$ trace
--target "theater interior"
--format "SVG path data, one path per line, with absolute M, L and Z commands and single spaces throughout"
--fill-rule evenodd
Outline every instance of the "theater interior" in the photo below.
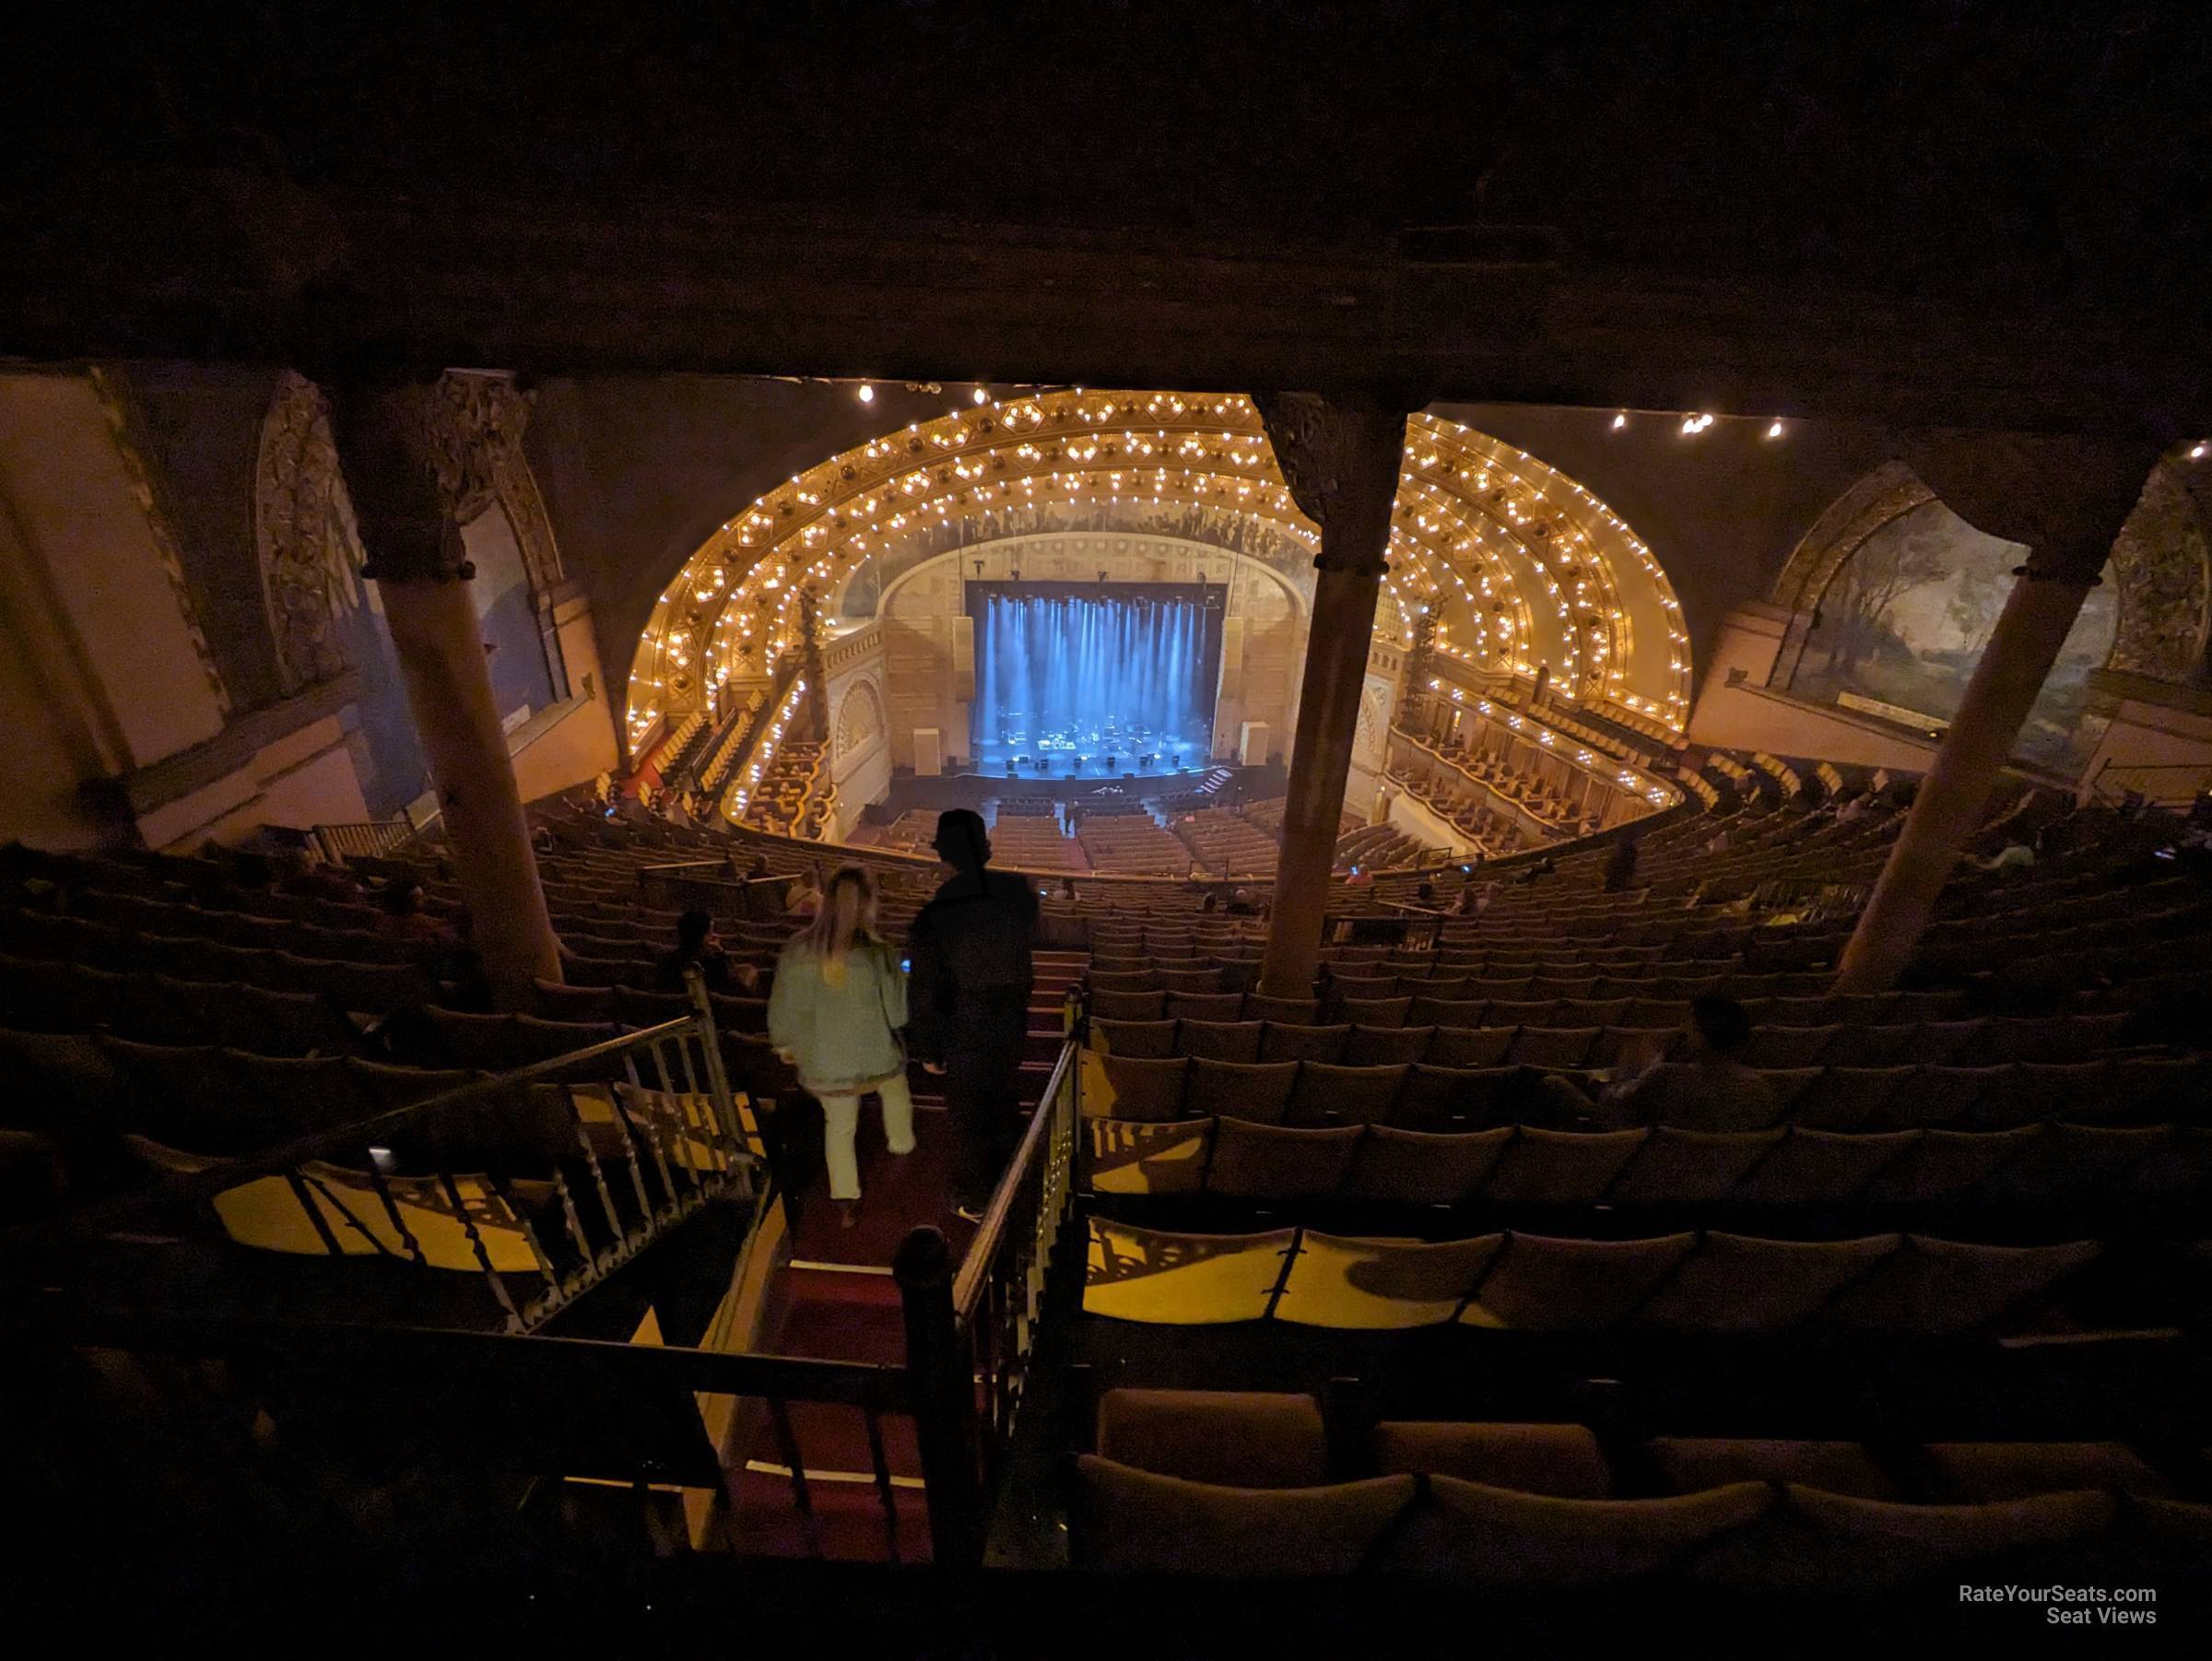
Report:
M 2212 1620 L 2212 23 L 2181 7 L 1258 5 L 178 8 L 119 3 L 11 18 L 0 259 L 0 1372 L 12 1603 L 65 1626 L 314 1650 L 392 1624 L 508 1643 L 795 1642 L 912 1655 L 1388 1655 L 1446 1643 L 1825 1642 Z M 860 1113 L 857 1210 L 832 1198 L 821 1100 L 771 1031 L 780 969 L 840 869 L 865 872 L 897 950 L 943 881 L 938 816 L 970 809 L 1035 901 L 1011 1151 L 985 1205 L 956 1204 L 961 1075 L 910 1059 L 913 1150 Z

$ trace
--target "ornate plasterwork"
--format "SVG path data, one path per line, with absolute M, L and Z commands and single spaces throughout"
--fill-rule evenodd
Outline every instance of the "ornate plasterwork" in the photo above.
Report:
M 2208 549 L 2206 527 L 2194 501 L 2175 477 L 2172 464 L 2162 462 L 2150 475 L 2142 498 L 2112 549 L 2112 571 L 2117 587 L 2118 622 L 2107 667 L 2175 682 L 2203 680 L 2206 665 L 2208 611 L 2212 611 L 2212 549 Z
M 1890 461 L 1861 479 L 1830 504 L 1799 542 L 1770 593 L 1772 603 L 1797 611 L 1815 609 L 1841 565 L 1882 526 L 1936 498 L 1934 493 L 1905 464 Z
M 426 445 L 443 499 L 456 524 L 465 525 L 496 504 L 507 512 L 535 593 L 545 595 L 562 581 L 564 573 L 550 524 L 522 446 L 533 399 L 507 375 L 449 371 L 440 377 L 424 406 Z
M 1324 528 L 1323 541 L 1317 568 L 1383 571 L 1390 521 L 1397 492 L 1406 443 L 1406 410 L 1386 402 L 1292 392 L 1257 395 L 1253 397 L 1285 483 L 1300 511 Z
M 835 755 L 841 760 L 876 742 L 886 731 L 886 719 L 880 696 L 872 681 L 864 679 L 855 683 L 841 701 L 835 723 Z
M 287 694 L 341 672 L 349 666 L 335 627 L 338 617 L 361 606 L 359 576 L 363 554 L 323 393 L 314 383 L 288 370 L 282 374 L 262 427 L 254 487 L 256 544 L 265 600 L 282 684 Z

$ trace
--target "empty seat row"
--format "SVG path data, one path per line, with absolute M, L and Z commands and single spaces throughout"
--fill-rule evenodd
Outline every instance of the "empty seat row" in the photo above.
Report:
M 146 950 L 124 954 L 108 965 L 71 960 L 39 961 L 0 956 L 0 992 L 14 1007 L 45 1010 L 50 1017 L 40 1023 L 59 1030 L 81 1029 L 119 1019 L 147 974 L 161 974 L 175 982 L 242 984 L 271 992 L 312 995 L 331 1000 L 337 1008 L 374 1017 L 425 1001 L 433 995 L 436 984 L 423 969 L 410 964 L 367 963 L 303 958 L 284 950 L 234 948 L 196 940 L 173 943 L 186 950 L 165 951 L 158 941 L 138 942 Z
M 1098 1195 L 1207 1195 L 1247 1202 L 1637 1207 L 2128 1207 L 2185 1201 L 2212 1192 L 2212 1128 L 2161 1126 L 2117 1128 L 2055 1124 L 1994 1132 L 1910 1131 L 1842 1133 L 1796 1129 L 1718 1134 L 1664 1127 L 1589 1133 L 1512 1125 L 1462 1133 L 1432 1133 L 1376 1125 L 1300 1129 L 1224 1117 L 1160 1124 L 1089 1119 L 1083 1126 L 1083 1180 Z
M 1256 1489 L 1316 1487 L 1335 1472 L 1349 1475 L 1432 1474 L 1562 1499 L 1611 1499 L 1636 1492 L 1687 1493 L 1738 1481 L 1798 1482 L 1866 1499 L 1957 1504 L 2012 1500 L 2041 1493 L 2088 1490 L 2144 1498 L 2171 1497 L 2178 1483 L 2123 1441 L 1957 1441 L 1873 1451 L 1858 1440 L 1649 1435 L 1611 1459 L 1591 1428 L 1578 1423 L 1471 1421 L 1430 1419 L 1330 1423 L 1313 1396 L 1289 1393 L 1117 1387 L 1098 1402 L 1094 1453 L 1156 1474 Z
M 1113 1020 L 1191 1019 L 1222 1021 L 1265 1019 L 1289 1024 L 1344 1020 L 1370 1026 L 1681 1026 L 1688 1018 L 1689 997 L 1720 991 L 1719 984 L 1665 995 L 1560 999 L 1439 998 L 1402 994 L 1379 997 L 1286 998 L 1233 991 L 1119 991 L 1098 985 L 1094 975 L 1087 1004 L 1093 1018 Z M 1962 1014 L 1958 995 L 1899 993 L 1864 998 L 1737 998 L 1757 1025 L 1780 1028 L 1877 1027 L 1938 1024 Z M 2039 1020 L 2041 1041 L 2061 1048 L 2033 1058 L 2071 1058 L 2085 1046 L 2102 1047 L 2122 1040 L 2125 1014 L 2087 1014 L 2011 1019 Z M 2083 1028 L 2061 1024 L 2083 1021 L 2093 1023 Z
M 1662 1008 L 1632 1008 L 1622 1013 L 1643 1018 L 1606 1020 L 1447 1019 L 1379 1023 L 1347 1019 L 1324 1023 L 1254 1017 L 1225 1021 L 1186 1012 L 1141 1022 L 1095 1016 L 1089 1026 L 1093 1046 L 1112 1054 L 1156 1058 L 1180 1054 L 1236 1062 L 1295 1058 L 1336 1061 L 1357 1057 L 1359 1064 L 1431 1059 L 1437 1033 L 1475 1031 L 1498 1035 L 1489 1046 L 1477 1041 L 1452 1047 L 1453 1065 L 1496 1065 L 1509 1057 L 1514 1033 L 1601 1033 L 1577 1054 L 1572 1040 L 1542 1043 L 1545 1066 L 1611 1066 L 1630 1036 L 1662 1037 L 1686 1031 L 1689 1013 L 1684 1005 L 1678 1020 L 1654 1019 Z M 1866 1066 L 1961 1061 L 1985 1066 L 2010 1062 L 2097 1066 L 2107 1051 L 2124 1047 L 2128 1017 L 2118 1014 L 2044 1017 L 2002 1017 L 1859 1027 L 1758 1026 L 1739 1060 L 1756 1067 L 1790 1068 L 1829 1064 Z M 1493 1004 L 1483 1014 L 1515 1013 Z M 1440 1015 L 1452 1012 L 1441 1007 L 1418 1012 Z
M 0 1031 L 0 1092 L 9 1125 L 65 1137 L 132 1131 L 197 1154 L 241 1154 L 312 1131 L 337 1126 L 458 1088 L 482 1075 L 471 1068 L 402 1067 L 345 1056 L 273 1057 L 206 1044 L 146 1044 L 111 1038 Z
M 1081 1058 L 1084 1112 L 1090 1116 L 1156 1122 L 1218 1115 L 1270 1125 L 1387 1124 L 1407 1128 L 1443 1129 L 1560 1123 L 1560 1107 L 1545 1080 L 1553 1075 L 1576 1078 L 1584 1064 L 1611 1065 L 1641 1042 L 1671 1036 L 1622 1030 L 1436 1029 L 1420 1046 L 1429 1061 L 1374 1061 L 1400 1033 L 1293 1028 L 1286 1032 L 1325 1033 L 1336 1042 L 1329 1052 L 1360 1059 L 1334 1063 L 1308 1058 L 1235 1062 L 1198 1055 L 1135 1056 L 1088 1049 Z M 1759 1069 L 1777 1107 L 1772 1124 L 1836 1131 L 1929 1129 L 2002 1130 L 2058 1119 L 2101 1125 L 2202 1119 L 2212 1062 L 2203 1057 L 2132 1056 L 2088 1064 L 1836 1066 Z M 1712 1127 L 1699 1113 L 1698 1073 L 1688 1064 L 1666 1063 L 1653 1084 L 1649 1099 L 1659 1122 Z M 1264 1044 L 1262 1054 L 1296 1054 L 1294 1048 Z
M 1627 1498 L 1587 1491 L 1603 1459 L 1581 1426 L 1402 1422 L 1376 1426 L 1366 1449 L 1375 1475 L 1332 1482 L 1315 1462 L 1321 1421 L 1309 1398 L 1243 1396 L 1207 1408 L 1194 1392 L 1113 1392 L 1100 1407 L 1097 1452 L 1077 1458 L 1070 1514 L 1071 1561 L 1081 1571 L 1241 1578 L 1376 1573 L 1422 1583 L 1523 1591 L 1559 1590 L 1666 1577 L 1735 1592 L 1845 1593 L 1920 1584 L 2063 1584 L 2100 1549 L 2108 1561 L 2200 1578 L 2212 1507 L 2170 1498 L 2140 1478 L 2149 1469 L 2117 1444 L 1942 1444 L 1927 1455 L 1948 1468 L 2017 1471 L 2002 1492 L 1917 1502 L 1762 1473 L 1776 1463 L 1857 1472 L 1843 1445 L 1665 1438 L 1651 1444 L 1653 1461 L 1714 1476 L 1683 1481 L 1673 1492 Z
M 2031 1330 L 2060 1304 L 2065 1280 L 2100 1254 L 2093 1240 L 2032 1246 L 1989 1245 L 1892 1232 L 1838 1241 L 1795 1242 L 1705 1231 L 1624 1240 L 1559 1238 L 1512 1231 L 1435 1243 L 1335 1236 L 1302 1228 L 1230 1235 L 1147 1229 L 1091 1217 L 1083 1304 L 1088 1314 L 1152 1325 L 1195 1325 L 1267 1320 L 1302 1326 L 1376 1332 L 1447 1325 L 1513 1333 L 1594 1333 L 1631 1330 L 1705 1335 L 1795 1332 L 1923 1337 Z

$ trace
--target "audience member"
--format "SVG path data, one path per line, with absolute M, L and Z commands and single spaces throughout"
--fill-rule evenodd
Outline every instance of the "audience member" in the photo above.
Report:
M 813 924 L 785 946 L 780 957 L 768 1012 L 770 1041 L 823 1107 L 825 1149 L 830 1191 L 843 1228 L 855 1226 L 861 1196 L 855 1141 L 861 1096 L 875 1092 L 881 1104 L 887 1147 L 894 1157 L 914 1149 L 913 1109 L 906 1077 L 906 1053 L 899 1033 L 908 1021 L 908 987 L 900 959 L 877 930 L 877 897 L 874 883 L 861 867 L 848 866 L 834 873 Z
M 955 1144 L 953 1201 L 959 1215 L 978 1221 L 1016 1144 L 1019 1121 L 1016 1079 L 1027 1041 L 1029 999 L 1033 980 L 1031 941 L 1038 913 L 1037 899 L 1021 877 L 988 869 L 990 844 L 979 814 L 957 808 L 941 814 L 933 844 L 948 876 L 916 917 L 908 936 L 912 977 L 910 1035 L 914 1052 L 929 1073 L 944 1076 Z
M 682 992 L 686 986 L 686 971 L 697 966 L 710 993 L 751 992 L 758 984 L 758 972 L 750 965 L 733 965 L 715 928 L 715 918 L 702 908 L 686 909 L 677 921 L 676 945 L 655 960 L 653 989 L 663 992 Z
M 441 919 L 422 909 L 426 892 L 419 882 L 403 877 L 388 883 L 380 898 L 382 913 L 377 931 L 387 938 L 441 950 L 450 950 L 461 944 L 457 932 Z
M 1607 892 L 1620 892 L 1632 887 L 1637 874 L 1639 851 L 1636 839 L 1629 837 L 1616 843 L 1607 863 L 1603 882 L 1603 889 Z
M 786 889 L 783 902 L 785 913 L 809 918 L 818 914 L 824 897 L 822 889 L 818 885 L 814 872 L 810 869 L 801 873 Z
M 1541 1097 L 1562 1128 L 1620 1129 L 1658 1124 L 1707 1133 L 1765 1129 L 1779 1116 L 1780 1104 L 1766 1078 L 1740 1059 L 1753 1033 L 1747 1011 L 1734 999 L 1708 995 L 1691 1000 L 1690 1020 L 1679 1041 L 1680 1065 L 1666 1066 L 1668 1041 L 1649 1042 L 1625 1059 L 1595 1099 L 1556 1073 L 1542 1079 Z

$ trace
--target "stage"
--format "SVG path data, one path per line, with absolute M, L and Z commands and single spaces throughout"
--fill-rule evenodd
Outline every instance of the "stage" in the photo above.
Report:
M 1062 772 L 1041 778 L 1026 772 L 1018 781 L 970 772 L 931 777 L 896 776 L 884 800 L 866 808 L 864 817 L 869 824 L 890 824 L 905 812 L 964 807 L 981 810 L 989 803 L 1013 797 L 1033 802 L 1080 803 L 1091 798 L 1124 801 L 1144 801 L 1194 795 L 1210 779 L 1218 781 L 1218 787 L 1206 795 L 1206 805 L 1233 806 L 1283 795 L 1288 772 L 1280 763 L 1244 768 L 1219 762 L 1184 772 L 1105 777 L 1095 772 L 1071 777 Z

